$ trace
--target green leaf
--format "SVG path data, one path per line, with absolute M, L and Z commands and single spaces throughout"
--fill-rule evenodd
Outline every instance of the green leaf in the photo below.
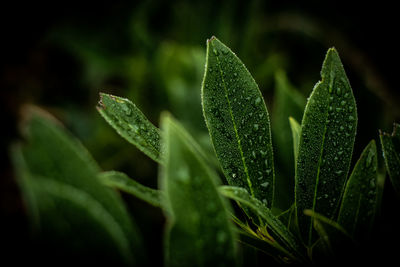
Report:
M 162 207 L 163 203 L 163 199 L 162 192 L 159 190 L 153 189 L 146 186 L 142 185 L 129 177 L 125 174 L 121 172 L 115 171 L 109 171 L 103 172 L 98 174 L 98 177 L 103 184 L 110 187 L 117 189 L 130 194 L 156 207 Z
M 205 73 L 202 88 L 202 102 L 204 115 L 216 153 L 229 184 L 245 188 L 255 197 L 267 203 L 268 208 L 272 206 L 275 180 L 274 173 L 273 153 L 271 139 L 269 115 L 259 88 L 249 72 L 237 56 L 227 47 L 214 37 L 207 41 L 207 56 Z
M 365 148 L 356 164 L 350 177 L 347 183 L 337 221 L 355 240 L 360 241 L 368 239 L 370 233 L 373 225 L 377 209 L 378 199 L 378 179 L 377 168 L 378 166 L 376 145 L 373 139 Z
M 387 171 L 388 171 L 389 177 L 394 188 L 398 195 L 400 196 L 400 124 L 394 123 L 393 131 L 392 134 L 385 133 L 380 131 L 380 139 L 383 152 L 384 159 Z
M 328 50 L 321 72 L 321 80 L 315 86 L 309 99 L 303 116 L 296 171 L 295 188 L 295 195 L 298 224 L 303 241 L 306 245 L 310 245 L 314 242 L 312 221 L 310 217 L 304 215 L 303 210 L 309 209 L 332 219 L 338 207 L 349 169 L 353 148 L 356 131 L 357 121 L 356 103 L 349 83 L 337 51 L 333 48 Z
M 22 176 L 19 180 L 25 182 L 25 192 L 29 192 L 28 200 L 34 199 L 36 213 L 38 217 L 39 227 L 42 232 L 49 233 L 49 237 L 58 241 L 57 237 L 61 238 L 60 243 L 64 245 L 68 242 L 71 246 L 82 243 L 85 250 L 90 250 L 93 246 L 97 248 L 97 253 L 102 251 L 106 254 L 118 254 L 117 261 L 123 258 L 127 263 L 138 262 L 142 255 L 138 233 L 122 201 L 116 193 L 102 185 L 97 178 L 100 168 L 80 142 L 71 136 L 57 121 L 44 111 L 32 107 L 25 110 L 26 119 L 23 129 L 27 142 L 16 152 L 15 169 L 24 169 L 18 173 Z M 91 209 L 92 214 L 87 214 L 88 209 Z M 53 233 L 48 229 L 54 229 Z
M 100 100 L 97 109 L 106 121 L 125 139 L 130 143 L 134 145 L 148 156 L 158 162 L 162 164 L 160 146 L 160 130 L 152 124 L 139 109 L 134 103 L 127 99 L 103 93 L 100 93 Z
M 288 166 L 293 166 L 294 163 L 292 137 L 288 118 L 292 116 L 296 120 L 301 120 L 306 102 L 305 97 L 291 85 L 284 71 L 280 70 L 275 73 L 275 82 L 274 105 L 271 113 L 272 133 L 274 148 L 276 174 L 276 190 L 274 204 L 284 210 L 290 207 L 294 201 L 294 177 L 295 175 L 294 168 L 288 168 Z
M 236 237 L 229 219 L 229 209 L 228 202 L 219 195 L 216 187 L 219 182 L 218 176 L 207 166 L 199 153 L 199 147 L 194 145 L 195 141 L 188 135 L 180 125 L 168 116 L 164 115 L 161 121 L 164 136 L 165 152 L 165 166 L 161 169 L 160 178 L 160 184 L 166 198 L 167 231 L 165 239 L 166 245 L 166 261 L 168 266 L 201 266 L 214 265 L 229 266 L 234 265 L 236 253 L 234 241 Z
M 240 203 L 245 206 L 249 208 L 254 212 L 265 220 L 268 226 L 274 234 L 277 244 L 274 246 L 278 248 L 287 253 L 290 258 L 300 261 L 303 261 L 304 259 L 301 252 L 301 244 L 296 238 L 278 218 L 273 215 L 270 209 L 266 207 L 263 203 L 249 194 L 246 189 L 240 187 L 230 186 L 222 186 L 218 188 L 222 194 L 227 197 Z
M 289 117 L 289 121 L 292 133 L 293 147 L 294 157 L 295 169 L 297 166 L 297 161 L 299 145 L 301 132 L 301 126 L 293 117 Z

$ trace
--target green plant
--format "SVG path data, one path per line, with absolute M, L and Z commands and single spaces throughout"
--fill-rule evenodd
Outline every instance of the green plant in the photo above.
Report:
M 334 48 L 328 50 L 321 72 L 321 80 L 315 86 L 306 104 L 301 124 L 293 117 L 285 117 L 279 129 L 292 129 L 291 133 L 284 133 L 294 141 L 282 139 L 278 142 L 293 145 L 293 149 L 287 150 L 293 158 L 285 168 L 294 168 L 294 177 L 285 177 L 279 174 L 275 164 L 269 115 L 260 90 L 249 72 L 236 55 L 213 36 L 207 43 L 207 59 L 201 93 L 202 97 L 203 113 L 217 158 L 204 148 L 168 113 L 161 114 L 160 129 L 153 125 L 133 102 L 128 99 L 101 93 L 98 111 L 119 134 L 159 164 L 159 189 L 152 189 L 138 183 L 122 172 L 112 171 L 103 172 L 82 145 L 63 129 L 61 125 L 47 114 L 36 108 L 30 108 L 23 128 L 28 144 L 14 146 L 13 156 L 21 187 L 36 225 L 46 232 L 59 234 L 62 239 L 86 240 L 78 249 L 94 248 L 100 243 L 107 244 L 109 255 L 102 255 L 109 260 L 121 259 L 123 264 L 143 264 L 146 260 L 142 258 L 140 234 L 120 198 L 112 188 L 131 194 L 156 207 L 161 207 L 167 220 L 164 242 L 165 263 L 169 266 L 233 265 L 238 262 L 239 242 L 266 253 L 281 263 L 329 262 L 343 256 L 347 248 L 353 248 L 368 239 L 380 207 L 385 176 L 379 172 L 377 148 L 374 139 L 367 145 L 349 176 L 357 123 L 357 110 L 353 93 L 338 54 Z M 399 125 L 395 124 L 393 135 L 381 134 L 381 140 L 390 177 L 397 191 L 399 183 Z M 284 75 L 280 72 L 277 76 L 281 89 L 279 101 L 281 112 L 289 116 L 296 116 L 293 110 L 302 110 L 304 99 L 287 86 Z M 228 182 L 224 186 L 221 178 Z

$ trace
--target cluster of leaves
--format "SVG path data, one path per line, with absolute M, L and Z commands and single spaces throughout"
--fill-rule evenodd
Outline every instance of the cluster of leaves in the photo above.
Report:
M 82 247 L 95 247 L 100 241 L 109 245 L 110 258 L 122 258 L 124 263 L 142 263 L 141 238 L 121 199 L 112 188 L 131 194 L 164 211 L 167 222 L 164 239 L 165 263 L 170 266 L 234 265 L 238 260 L 238 241 L 262 251 L 283 263 L 297 262 L 306 263 L 340 257 L 344 244 L 356 244 L 368 239 L 382 198 L 384 175 L 379 173 L 377 148 L 374 139 L 367 145 L 349 176 L 357 123 L 357 110 L 353 93 L 336 50 L 329 49 L 322 67 L 321 80 L 315 86 L 306 104 L 301 124 L 291 115 L 292 110 L 300 109 L 305 101 L 285 85 L 285 78 L 281 75 L 276 76 L 282 88 L 276 97 L 283 102 L 292 103 L 293 109 L 282 109 L 282 114 L 272 120 L 282 121 L 278 131 L 290 125 L 291 134 L 272 131 L 281 144 L 289 141 L 279 135 L 292 137 L 294 150 L 287 152 L 293 159 L 286 157 L 286 168 L 294 168 L 294 176 L 284 177 L 275 167 L 270 121 L 264 99 L 254 79 L 238 57 L 214 36 L 207 43 L 206 65 L 201 95 L 204 116 L 216 156 L 205 149 L 168 113 L 161 114 L 160 129 L 153 125 L 133 102 L 128 99 L 101 93 L 98 111 L 121 136 L 159 164 L 159 190 L 141 185 L 123 173 L 115 171 L 103 172 L 82 145 L 45 112 L 31 108 L 26 113 L 31 115 L 23 125 L 28 144 L 16 146 L 13 154 L 23 191 L 35 223 L 43 230 L 57 233 L 63 238 L 84 240 L 89 243 L 71 242 Z M 394 186 L 398 191 L 400 182 L 399 137 L 400 126 L 396 124 L 393 134 L 380 134 L 387 169 Z M 220 170 L 229 185 L 222 185 Z M 285 159 L 281 150 L 277 154 Z

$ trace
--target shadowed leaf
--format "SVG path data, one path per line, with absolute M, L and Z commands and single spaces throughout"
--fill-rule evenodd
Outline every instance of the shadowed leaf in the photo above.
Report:
M 368 239 L 370 233 L 373 225 L 377 209 L 378 199 L 378 179 L 377 168 L 378 166 L 376 145 L 374 139 L 365 148 L 355 166 L 346 186 L 337 222 L 357 241 L 362 241 Z
M 28 200 L 34 199 L 35 213 L 38 217 L 39 229 L 49 237 L 63 245 L 77 246 L 84 251 L 93 251 L 104 252 L 100 258 L 118 254 L 115 260 L 122 259 L 129 263 L 138 262 L 142 255 L 137 231 L 122 201 L 115 192 L 105 187 L 98 181 L 97 176 L 100 169 L 87 150 L 74 138 L 53 118 L 47 113 L 34 107 L 30 107 L 25 110 L 26 119 L 22 129 L 27 142 L 14 151 L 16 168 L 22 168 L 20 180 L 25 188 L 29 188 Z
M 394 123 L 393 131 L 391 135 L 386 133 L 380 132 L 380 137 L 386 168 L 388 172 L 391 182 L 396 192 L 400 197 L 400 124 Z
M 171 118 L 165 114 L 161 121 L 164 136 L 165 152 L 165 166 L 161 169 L 160 178 L 161 187 L 165 194 L 168 208 L 165 213 L 167 217 L 167 230 L 165 238 L 166 260 L 167 266 L 230 266 L 234 265 L 236 255 L 234 242 L 235 238 L 233 227 L 229 221 L 228 204 L 219 194 L 216 187 L 218 183 L 218 176 L 206 165 L 199 152 L 198 146 L 194 146 L 195 141 Z

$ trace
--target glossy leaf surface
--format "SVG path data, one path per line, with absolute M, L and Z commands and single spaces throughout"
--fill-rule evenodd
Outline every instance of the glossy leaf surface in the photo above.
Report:
M 299 228 L 304 243 L 309 246 L 314 242 L 312 221 L 310 217 L 304 215 L 303 210 L 310 209 L 331 219 L 338 207 L 349 169 L 356 132 L 357 120 L 356 103 L 349 83 L 337 51 L 333 48 L 328 50 L 321 72 L 321 80 L 315 86 L 307 103 L 303 118 L 297 162 L 296 175 L 295 195 Z
M 202 102 L 204 115 L 216 153 L 229 184 L 242 187 L 248 190 L 250 194 L 264 202 L 268 207 L 272 206 L 274 187 L 274 168 L 269 117 L 263 97 L 256 83 L 249 72 L 237 56 L 227 47 L 213 36 L 207 43 L 207 57 L 205 73 L 202 88 Z

